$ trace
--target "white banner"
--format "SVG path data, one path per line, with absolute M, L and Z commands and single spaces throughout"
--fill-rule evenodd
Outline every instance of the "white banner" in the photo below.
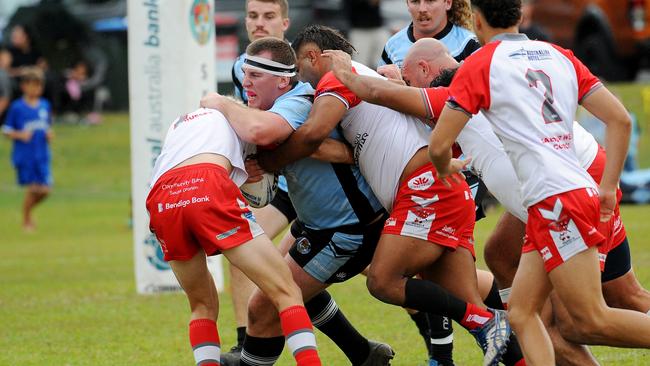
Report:
M 149 190 L 149 181 L 155 161 L 160 152 L 165 134 L 172 121 L 181 114 L 197 109 L 201 95 L 216 89 L 215 68 L 215 45 L 214 0 L 128 0 L 128 47 L 131 136 L 132 192 L 135 269 L 137 289 L 138 293 L 152 293 L 162 291 L 176 290 L 180 288 L 169 266 L 164 260 L 159 244 L 148 228 L 149 222 L 144 203 Z M 223 278 L 220 255 L 209 259 L 210 269 L 219 290 L 223 290 Z

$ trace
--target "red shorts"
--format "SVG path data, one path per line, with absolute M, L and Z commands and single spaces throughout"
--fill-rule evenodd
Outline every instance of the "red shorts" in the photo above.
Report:
M 545 264 L 546 271 L 549 272 L 575 255 L 591 247 L 605 243 L 606 237 L 598 229 L 599 224 L 600 210 L 599 200 L 597 192 L 593 189 L 586 188 L 571 191 L 548 197 L 528 208 L 528 220 L 526 226 L 526 234 L 524 246 L 522 250 L 524 253 L 536 250 L 540 252 Z
M 248 242 L 263 232 L 238 188 L 231 180 L 226 170 L 218 165 L 205 163 L 186 166 L 168 171 L 158 179 L 148 196 L 146 206 L 150 216 L 150 229 L 156 236 L 161 246 L 166 261 L 175 260 L 189 260 L 202 248 L 207 255 L 212 255 Z
M 601 268 L 604 268 L 604 263 L 609 252 L 620 245 L 626 239 L 626 232 L 621 217 L 619 204 L 622 197 L 622 193 L 619 187 L 617 191 L 617 202 L 612 219 L 607 223 L 600 223 L 599 230 L 604 233 L 611 231 L 612 235 L 609 236 L 607 242 L 599 247 L 599 255 L 601 262 Z M 594 160 L 587 170 L 596 183 L 600 183 L 604 172 L 606 160 L 606 152 L 600 145 L 598 152 Z
M 470 189 L 466 182 L 452 183 L 451 187 L 446 187 L 441 181 L 436 178 L 436 171 L 432 164 L 428 163 L 421 167 L 402 182 L 398 190 L 390 217 L 387 219 L 382 233 L 412 237 L 428 241 L 454 250 L 459 246 L 467 248 L 475 257 L 473 234 L 475 219 L 475 206 Z

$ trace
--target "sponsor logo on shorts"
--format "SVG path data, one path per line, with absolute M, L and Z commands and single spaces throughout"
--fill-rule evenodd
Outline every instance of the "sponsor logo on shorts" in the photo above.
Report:
M 208 195 L 200 197 L 191 197 L 190 199 L 180 200 L 176 202 L 170 203 L 164 203 L 164 209 L 167 210 L 180 208 L 184 208 L 191 204 L 202 203 L 210 202 L 210 197 Z M 159 212 L 162 212 L 161 204 L 159 202 L 158 208 Z
M 237 233 L 240 228 L 240 226 L 238 226 L 234 228 L 220 234 L 216 235 L 216 239 L 219 240 L 223 240 Z
M 397 221 L 396 218 L 392 217 L 389 217 L 385 222 L 384 227 L 390 227 L 395 226 L 397 225 Z
M 346 272 L 338 272 L 335 276 L 337 279 L 342 280 L 346 279 L 348 275 Z
M 542 257 L 545 262 L 551 259 L 553 255 L 548 247 L 544 247 L 543 249 L 542 247 L 541 253 Z
M 295 243 L 296 249 L 299 253 L 304 255 L 308 254 L 311 250 L 311 244 L 309 240 L 305 237 L 301 237 L 297 239 Z
M 245 209 L 249 206 L 248 205 L 247 203 L 243 201 L 238 198 L 236 198 L 238 205 L 240 209 Z
M 447 225 L 446 225 L 440 230 L 436 230 L 436 234 L 440 235 L 453 240 L 458 241 L 457 235 L 456 237 L 455 235 L 455 231 L 457 230 Z
M 159 213 L 163 211 L 164 209 L 164 207 L 162 203 L 158 203 L 158 211 Z
M 423 173 L 418 176 L 411 179 L 408 183 L 408 187 L 413 190 L 417 190 L 420 191 L 425 190 L 429 188 L 434 184 L 435 180 L 431 171 L 426 171 L 428 172 Z
M 563 208 L 563 205 L 560 199 L 558 198 L 555 203 L 552 211 L 540 208 L 538 209 L 543 218 L 548 219 L 546 220 L 558 221 Z

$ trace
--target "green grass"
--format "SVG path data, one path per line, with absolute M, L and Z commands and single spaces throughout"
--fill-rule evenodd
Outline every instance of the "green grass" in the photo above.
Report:
M 55 183 L 52 195 L 36 212 L 37 233 L 25 234 L 20 228 L 20 207 L 23 193 L 14 183 L 14 175 L 8 159 L 10 144 L 4 140 L 0 145 L 0 285 L 0 365 L 194 365 L 187 338 L 188 307 L 184 296 L 179 293 L 146 296 L 136 295 L 135 288 L 131 231 L 128 226 L 130 180 L 128 122 L 125 115 L 110 115 L 101 126 L 56 126 L 57 137 L 53 144 L 53 164 Z M 403 310 L 380 303 L 367 294 L 363 277 L 333 287 L 332 293 L 351 321 L 368 337 L 389 342 L 398 353 L 393 365 L 421 365 L 425 358 L 424 346 L 414 326 Z M 637 274 L 642 283 L 650 288 L 650 227 L 647 223 L 649 208 L 628 206 L 622 210 L 631 241 Z M 650 363 L 650 352 L 597 348 L 595 353 L 604 365 L 638 365 Z M 459 366 L 479 364 L 480 353 L 467 333 L 456 327 L 455 357 Z M 225 292 L 221 297 L 220 329 L 224 348 L 231 346 L 235 338 L 233 315 L 229 296 Z M 340 351 L 320 333 L 317 340 L 326 365 L 347 365 L 346 360 Z M 480 247 L 498 216 L 493 214 L 478 224 L 476 236 Z M 293 365 L 290 357 L 285 353 L 278 365 Z M 650 152 L 646 146 L 642 161 L 648 166 Z M 647 127 L 644 136 L 646 144 L 650 144 Z

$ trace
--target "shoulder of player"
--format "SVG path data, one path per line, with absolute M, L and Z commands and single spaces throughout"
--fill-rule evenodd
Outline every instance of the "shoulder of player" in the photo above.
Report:
M 409 27 L 408 25 L 402 29 L 389 38 L 386 44 L 384 50 L 388 53 L 389 57 L 395 50 L 397 48 L 401 46 L 406 43 L 410 44 L 412 43 L 409 39 L 407 34 Z

